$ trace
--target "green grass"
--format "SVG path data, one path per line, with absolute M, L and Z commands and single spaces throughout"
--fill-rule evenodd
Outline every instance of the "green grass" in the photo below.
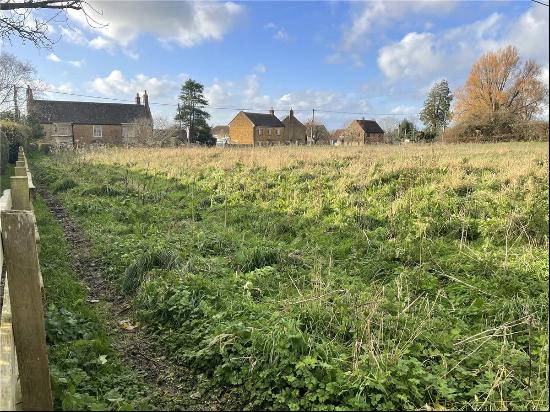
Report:
M 180 160 L 167 157 L 148 168 L 142 163 L 115 164 L 98 156 L 95 161 L 71 156 L 32 158 L 36 178 L 51 186 L 70 175 L 77 184 L 58 195 L 91 239 L 94 254 L 102 259 L 107 275 L 121 286 L 128 282 L 136 288 L 135 307 L 155 339 L 161 339 L 175 362 L 182 362 L 208 377 L 213 385 L 235 389 L 244 407 L 277 409 L 358 409 L 373 410 L 435 408 L 460 409 L 548 409 L 548 158 L 547 145 L 527 144 L 469 146 L 467 157 L 460 146 L 442 146 L 445 156 L 435 157 L 433 148 L 413 149 L 398 160 L 390 149 L 365 165 L 365 152 L 334 152 L 338 159 L 315 159 L 274 167 L 239 160 L 216 168 L 207 159 L 234 158 L 236 152 L 194 151 L 207 160 L 183 169 L 169 166 Z M 152 250 L 169 250 L 178 256 L 177 265 L 145 264 Z M 292 151 L 269 151 L 269 162 Z
M 48 210 L 42 198 L 38 197 L 33 202 L 41 239 L 40 262 L 44 282 L 45 308 L 45 320 L 49 352 L 49 359 L 55 410 L 138 410 L 151 407 L 148 403 L 148 389 L 137 376 L 123 367 L 117 355 L 113 350 L 106 330 L 107 324 L 101 311 L 87 302 L 87 291 L 71 267 L 71 250 L 58 223 Z

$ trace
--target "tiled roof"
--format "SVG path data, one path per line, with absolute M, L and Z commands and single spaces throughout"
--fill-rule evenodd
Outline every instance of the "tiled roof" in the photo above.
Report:
M 36 117 L 39 123 L 60 123 L 64 122 L 68 123 L 85 124 L 112 124 L 131 123 L 143 119 L 151 120 L 151 113 L 147 106 L 135 104 L 106 103 L 68 101 L 33 100 L 30 106 L 31 114 Z
M 292 117 L 298 124 L 303 125 L 303 123 L 298 120 L 295 116 Z M 286 116 L 282 119 L 283 124 L 288 118 L 289 120 L 290 116 L 288 115 Z
M 252 122 L 255 126 L 276 127 L 284 127 L 284 125 L 275 115 L 271 114 L 255 113 L 247 112 L 243 112 Z
M 356 120 L 356 121 L 365 132 L 370 133 L 384 133 L 384 130 L 380 127 L 376 121 L 372 120 Z

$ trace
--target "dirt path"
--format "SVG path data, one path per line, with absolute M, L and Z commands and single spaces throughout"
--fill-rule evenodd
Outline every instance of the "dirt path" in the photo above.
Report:
M 114 349 L 119 353 L 121 359 L 133 370 L 143 377 L 144 381 L 157 390 L 160 404 L 154 405 L 158 408 L 172 410 L 214 410 L 227 409 L 229 396 L 210 392 L 204 395 L 199 388 L 199 377 L 185 367 L 168 361 L 165 352 L 154 337 L 148 335 L 138 327 L 130 331 L 121 327 L 120 322 L 129 319 L 132 326 L 133 311 L 130 303 L 119 294 L 113 284 L 102 276 L 100 263 L 91 255 L 89 241 L 71 218 L 65 208 L 53 195 L 39 187 L 37 191 L 47 204 L 49 209 L 59 222 L 72 249 L 74 271 L 78 273 L 88 289 L 88 301 L 101 307 L 108 325 Z

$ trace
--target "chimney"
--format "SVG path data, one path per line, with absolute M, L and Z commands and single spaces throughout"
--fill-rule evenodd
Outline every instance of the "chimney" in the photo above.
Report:
M 291 119 L 294 115 L 294 112 L 292 108 L 290 110 L 289 116 Z
M 139 94 L 140 93 L 136 93 L 136 95 L 135 100 L 137 105 L 140 105 L 141 104 L 141 100 Z
M 145 89 L 143 96 L 144 106 L 148 107 L 149 106 L 148 101 L 148 96 L 146 91 Z
M 273 115 L 274 115 L 274 111 L 273 106 L 269 111 L 270 114 Z
M 26 94 L 27 113 L 28 114 L 32 113 L 31 112 L 31 106 L 33 102 L 33 95 L 32 90 L 29 85 L 27 85 Z

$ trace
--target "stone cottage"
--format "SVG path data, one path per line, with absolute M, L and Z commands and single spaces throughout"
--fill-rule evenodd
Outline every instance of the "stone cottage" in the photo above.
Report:
M 354 120 L 346 127 L 345 131 L 341 134 L 340 139 L 336 144 L 349 145 L 362 145 L 372 143 L 384 143 L 384 130 L 380 127 L 376 121 L 363 119 L 359 120 Z
M 74 148 L 95 145 L 111 145 L 120 146 L 135 145 L 151 136 L 153 131 L 153 123 L 146 90 L 143 95 L 143 105 L 138 93 L 134 104 L 85 102 L 72 101 L 34 100 L 31 87 L 27 87 L 27 113 L 36 119 L 43 129 L 45 136 L 43 141 L 54 145 Z

